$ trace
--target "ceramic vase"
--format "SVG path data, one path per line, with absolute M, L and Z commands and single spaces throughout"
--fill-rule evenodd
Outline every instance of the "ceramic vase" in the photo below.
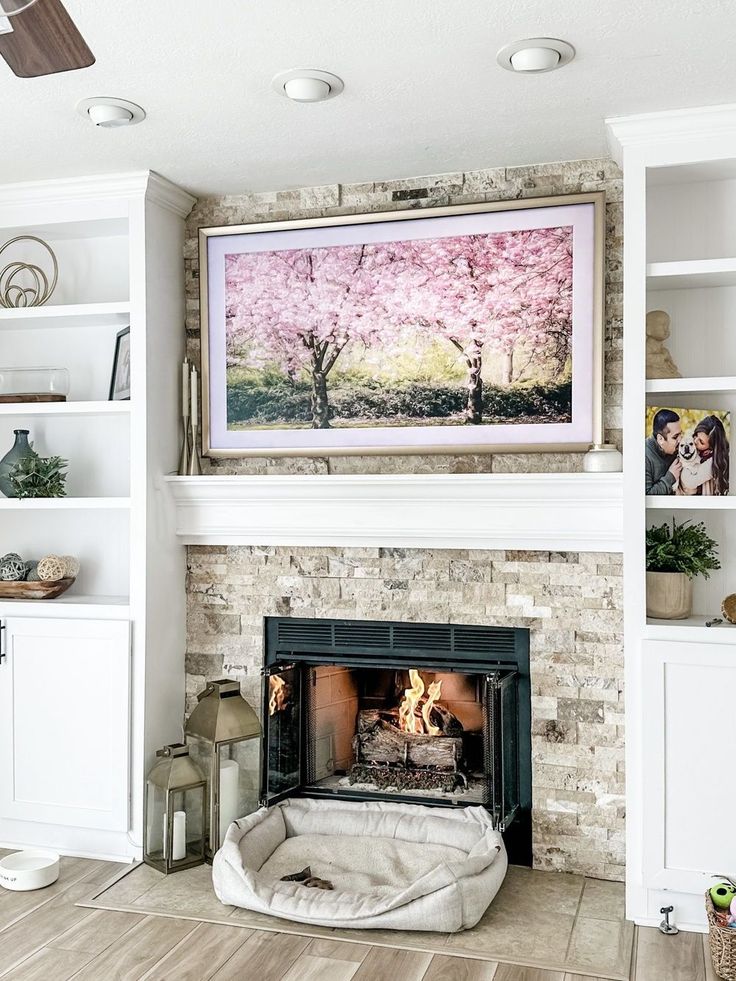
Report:
M 14 430 L 15 438 L 15 443 L 0 461 L 0 491 L 6 497 L 12 498 L 17 496 L 9 479 L 9 475 L 15 465 L 22 459 L 32 456 L 37 456 L 28 441 L 29 430 Z

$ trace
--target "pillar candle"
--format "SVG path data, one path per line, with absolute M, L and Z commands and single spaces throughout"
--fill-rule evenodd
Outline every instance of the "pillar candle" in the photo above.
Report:
M 182 415 L 185 419 L 189 417 L 189 362 L 185 359 L 182 365 Z
M 239 808 L 239 792 L 240 768 L 236 760 L 222 760 L 220 764 L 219 785 L 219 845 L 222 846 L 229 825 L 240 816 L 238 812 Z
M 173 829 L 171 851 L 171 859 L 174 861 L 180 861 L 186 857 L 186 811 L 176 810 L 173 814 Z M 167 812 L 163 813 L 163 846 L 165 854 L 167 835 Z
M 198 399 L 197 376 L 197 370 L 193 366 L 191 373 L 191 412 L 192 424 L 197 427 L 198 424 Z
M 172 861 L 180 861 L 186 857 L 186 815 L 185 811 L 178 810 L 173 812 Z

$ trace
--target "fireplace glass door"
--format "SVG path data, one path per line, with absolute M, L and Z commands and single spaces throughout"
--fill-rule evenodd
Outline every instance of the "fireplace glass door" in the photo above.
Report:
M 380 799 L 452 806 L 483 805 L 494 815 L 496 826 L 503 831 L 519 807 L 519 771 L 517 730 L 518 672 L 503 668 L 474 673 L 423 666 L 418 668 L 372 667 L 347 663 L 301 663 L 268 670 L 264 711 L 267 760 L 264 795 L 267 804 L 291 794 L 359 800 Z

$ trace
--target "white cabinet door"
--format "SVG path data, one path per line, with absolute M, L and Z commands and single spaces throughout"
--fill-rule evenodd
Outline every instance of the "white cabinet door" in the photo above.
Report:
M 128 621 L 8 618 L 3 620 L 3 657 L 0 663 L 0 818 L 100 829 L 126 831 L 129 826 L 130 629 Z
M 710 874 L 736 874 L 736 841 L 733 834 L 733 816 L 736 811 L 736 782 L 733 778 L 734 709 L 736 705 L 736 647 L 730 645 L 659 641 L 643 641 L 643 806 L 644 884 L 650 888 L 702 893 L 711 883 Z

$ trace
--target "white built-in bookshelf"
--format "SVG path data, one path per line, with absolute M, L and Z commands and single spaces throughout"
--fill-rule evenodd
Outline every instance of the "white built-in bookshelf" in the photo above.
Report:
M 67 818 L 40 802 L 35 824 L 17 820 L 23 805 L 0 794 L 0 844 L 56 844 L 61 850 L 123 858 L 140 856 L 143 775 L 156 747 L 179 737 L 183 699 L 184 603 L 184 553 L 171 532 L 173 517 L 160 477 L 176 468 L 179 448 L 178 373 L 184 349 L 183 218 L 194 203 L 189 195 L 149 172 L 97 178 L 0 187 L 0 245 L 17 235 L 37 235 L 53 249 L 59 266 L 59 282 L 47 306 L 0 310 L 0 366 L 5 368 L 56 367 L 69 370 L 70 390 L 66 403 L 0 403 L 0 457 L 13 445 L 15 429 L 28 429 L 36 451 L 43 456 L 58 455 L 69 460 L 66 498 L 23 501 L 0 498 L 0 553 L 14 551 L 29 559 L 49 553 L 77 555 L 81 569 L 74 585 L 56 601 L 0 600 L 0 618 L 9 639 L 18 631 L 18 648 L 0 668 L 0 700 L 19 718 L 26 709 L 21 693 L 8 694 L 26 656 L 42 659 L 79 635 L 81 647 L 90 635 L 105 637 L 108 623 L 125 640 L 113 690 L 106 690 L 105 642 L 100 642 L 100 668 L 75 679 L 73 658 L 68 658 L 69 691 L 57 693 L 63 702 L 78 684 L 80 695 L 94 700 L 97 689 L 125 725 L 107 733 L 88 733 L 124 765 L 116 786 L 99 783 L 99 804 L 81 808 L 67 801 Z M 117 333 L 129 326 L 131 347 L 131 400 L 108 400 Z M 90 769 L 69 755 L 86 748 L 65 746 L 65 762 L 74 778 Z M 29 649 L 28 630 L 35 622 L 47 640 L 38 650 Z M 0 769 L 23 765 L 0 751 Z M 128 786 L 129 801 L 106 805 Z M 44 786 L 33 790 L 43 802 Z M 95 787 L 84 792 L 94 802 Z
M 627 915 L 641 924 L 658 925 L 660 906 L 674 904 L 679 927 L 705 929 L 702 896 L 713 874 L 736 873 L 736 849 L 725 816 L 736 808 L 736 787 L 721 774 L 724 750 L 712 721 L 736 704 L 736 628 L 726 623 L 705 625 L 719 617 L 722 598 L 736 591 L 736 497 L 647 497 L 644 490 L 645 411 L 647 406 L 731 411 L 733 447 L 736 424 L 736 105 L 651 114 L 608 121 L 611 145 L 624 171 L 624 594 L 626 683 Z M 646 619 L 645 529 L 674 520 L 702 522 L 719 545 L 720 570 L 694 580 L 693 614 L 685 620 Z M 683 378 L 647 379 L 645 369 L 646 313 L 653 310 L 665 310 L 671 318 L 671 337 L 665 342 Z M 731 475 L 731 492 L 736 495 L 736 475 Z

